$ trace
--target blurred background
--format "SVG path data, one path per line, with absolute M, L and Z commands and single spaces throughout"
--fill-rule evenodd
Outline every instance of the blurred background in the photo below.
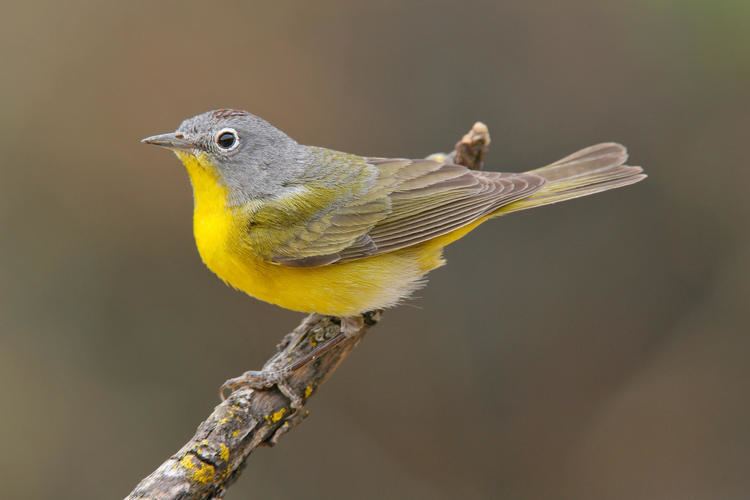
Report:
M 258 451 L 227 498 L 396 499 L 741 499 L 750 496 L 750 337 L 747 325 L 750 265 L 748 131 L 750 92 L 750 3 L 742 0 L 511 1 L 227 2 L 16 2 L 4 4 L 0 30 L 2 116 L 0 122 L 0 388 L 2 395 L 0 473 L 5 498 L 101 499 L 122 497 L 188 439 L 217 402 L 217 387 L 227 378 L 261 366 L 280 338 L 302 318 L 228 289 L 201 265 L 191 234 L 192 195 L 186 174 L 172 154 L 137 142 L 146 135 L 173 130 L 184 117 L 218 107 L 238 107 L 263 116 L 301 142 L 369 155 L 419 157 L 450 148 L 477 119 L 488 123 L 494 140 L 486 168 L 516 171 L 537 167 L 598 141 L 615 140 L 630 146 L 632 164 L 645 166 L 650 179 L 632 187 L 494 221 L 447 251 L 448 262 L 410 304 L 391 311 L 311 402 L 311 417 L 275 449 Z

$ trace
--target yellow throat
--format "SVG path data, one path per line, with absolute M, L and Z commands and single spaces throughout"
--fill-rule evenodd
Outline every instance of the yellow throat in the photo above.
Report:
M 215 169 L 203 154 L 197 156 L 180 151 L 176 153 L 185 166 L 190 178 L 193 190 L 194 202 L 194 210 L 193 227 L 196 244 L 203 262 L 223 279 L 228 282 L 228 277 L 222 275 L 216 268 L 226 256 L 230 246 L 234 246 L 239 235 L 237 229 L 239 224 L 238 215 L 227 205 L 228 195 L 228 190 L 221 182 Z

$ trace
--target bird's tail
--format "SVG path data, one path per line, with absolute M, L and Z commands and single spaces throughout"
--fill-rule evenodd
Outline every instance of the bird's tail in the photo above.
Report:
M 563 201 L 621 187 L 638 182 L 646 177 L 641 167 L 623 165 L 628 157 L 626 147 L 616 143 L 602 143 L 581 150 L 551 164 L 528 172 L 543 177 L 546 181 L 545 185 L 531 196 L 504 206 L 497 211 L 496 216 Z

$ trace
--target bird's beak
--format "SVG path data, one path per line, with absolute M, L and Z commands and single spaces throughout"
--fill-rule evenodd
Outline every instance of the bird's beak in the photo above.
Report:
M 177 132 L 173 133 L 169 133 L 151 136 L 141 140 L 142 143 L 154 145 L 172 149 L 192 149 L 196 147 L 194 143 L 186 139 L 182 133 Z

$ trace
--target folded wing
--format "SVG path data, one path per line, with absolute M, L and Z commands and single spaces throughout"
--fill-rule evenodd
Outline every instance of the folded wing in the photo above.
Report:
M 288 234 L 292 236 L 274 246 L 270 260 L 287 266 L 319 266 L 359 259 L 412 246 L 446 234 L 467 225 L 507 204 L 524 198 L 539 190 L 546 180 L 542 177 L 531 173 L 516 174 L 472 171 L 457 165 L 429 160 L 379 159 L 367 159 L 368 166 L 375 169 L 376 177 L 366 191 L 354 193 L 343 201 L 340 196 L 305 220 L 299 220 Z

